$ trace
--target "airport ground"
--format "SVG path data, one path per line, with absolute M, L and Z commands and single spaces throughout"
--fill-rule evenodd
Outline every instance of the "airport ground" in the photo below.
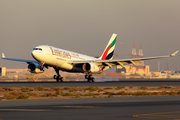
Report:
M 180 86 L 180 79 L 114 79 L 113 81 L 109 79 L 104 79 L 93 82 L 95 83 L 85 81 L 85 79 L 84 79 L 77 81 L 72 79 L 70 80 L 65 80 L 67 81 L 57 83 L 56 80 L 52 79 L 43 79 L 41 80 L 35 80 L 37 81 L 31 80 L 20 81 L 14 80 L 5 80 L 7 81 L 0 80 L 0 87 L 23 87 L 21 86 L 30 87 L 34 87 L 38 86 L 49 87 L 68 86 L 103 86 L 138 86 L 159 86 L 163 85 L 174 86 Z
M 101 119 L 106 120 L 120 120 L 118 119 L 127 120 L 150 120 L 154 119 L 161 120 L 180 120 L 180 96 L 158 96 L 154 97 L 131 97 L 109 98 L 100 98 L 78 99 L 66 99 L 44 100 L 38 100 L 4 101 L 0 101 L 0 120 L 17 120 L 24 119 L 28 120 L 37 119 L 49 120 L 50 119 L 57 120 L 61 119 L 66 120 L 74 119 L 72 120 L 97 120 Z
M 162 120 L 176 120 L 180 119 L 180 96 L 178 95 L 172 96 L 168 96 L 143 96 L 133 97 L 135 96 L 128 97 L 122 96 L 124 97 L 114 97 L 98 98 L 64 99 L 59 99 L 37 100 L 16 100 L 0 101 L 0 120 L 15 120 L 24 119 L 28 120 L 35 119 L 42 119 L 46 120 L 53 119 L 53 120 L 60 119 L 72 119 L 76 120 L 87 119 L 87 120 L 94 119 L 94 120 L 99 119 L 109 120 L 110 119 L 117 120 L 115 119 L 132 120 L 140 120 L 138 119 L 147 120 L 153 119 Z M 80 86 L 82 87 L 87 86 L 91 86 L 95 87 L 99 86 L 103 87 L 129 86 L 145 86 L 149 87 L 154 86 L 160 86 L 164 85 L 177 87 L 180 86 L 180 80 L 176 79 L 148 80 L 142 79 L 121 80 L 120 81 L 106 82 L 100 82 L 88 83 L 84 81 L 76 82 L 69 81 L 61 83 L 51 82 L 29 82 L 31 83 L 23 82 L 13 82 L 7 83 L 1 82 L 0 87 L 23 87 L 21 86 L 30 87 L 42 86 L 45 87 L 61 87 L 65 86 L 70 87 L 75 87 Z

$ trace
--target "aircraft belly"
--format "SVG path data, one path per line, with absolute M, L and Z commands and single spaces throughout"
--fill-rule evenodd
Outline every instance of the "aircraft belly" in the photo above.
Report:
M 53 59 L 53 64 L 56 66 L 60 67 L 67 61 L 64 59 L 59 57 L 55 57 L 57 58 Z
M 63 69 L 68 70 L 72 70 L 73 66 L 71 64 L 65 63 L 61 65 L 60 68 Z
M 64 59 L 59 57 L 49 56 L 45 56 L 47 57 L 43 59 L 46 61 L 42 61 L 49 65 L 60 67 L 62 66 L 60 65 L 62 65 L 67 61 Z

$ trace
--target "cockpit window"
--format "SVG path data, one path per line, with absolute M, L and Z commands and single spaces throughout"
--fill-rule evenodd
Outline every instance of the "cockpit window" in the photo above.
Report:
M 32 50 L 38 50 L 42 51 L 42 49 L 40 48 L 35 48 Z

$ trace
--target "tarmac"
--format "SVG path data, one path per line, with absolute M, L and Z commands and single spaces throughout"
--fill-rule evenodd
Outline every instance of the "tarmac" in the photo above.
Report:
M 94 83 L 85 81 L 73 81 L 73 79 L 64 81 L 65 82 L 58 82 L 58 83 L 53 79 L 41 79 L 43 80 L 33 81 L 34 80 L 25 81 L 21 80 L 19 81 L 5 80 L 9 82 L 2 82 L 2 80 L 0 80 L 0 87 L 20 87 L 24 86 L 29 87 L 33 87 L 40 86 L 47 87 L 69 86 L 159 86 L 163 85 L 172 86 L 180 86 L 180 79 L 117 79 L 119 80 L 113 79 L 115 81 L 103 81 L 103 79 L 99 81 L 95 81 Z M 84 80 L 86 79 L 81 79 Z
M 113 120 L 120 120 L 118 119 L 127 120 L 137 120 L 141 119 L 146 120 L 152 119 L 165 120 L 176 120 L 180 119 L 180 96 L 158 96 L 154 97 L 131 97 L 109 98 L 99 98 L 77 99 L 66 99 L 44 100 L 32 100 L 10 101 L 0 101 L 0 120 L 17 120 L 24 119 L 28 120 L 37 119 L 50 120 L 48 119 L 58 120 L 60 119 L 67 120 L 71 119 L 76 120 L 97 120 L 101 119 L 106 120 L 112 119 Z
M 76 120 L 97 120 L 101 119 L 106 120 L 112 119 L 113 120 L 120 120 L 118 119 L 127 120 L 137 120 L 141 119 L 146 120 L 152 119 L 163 120 L 180 120 L 180 96 L 146 96 L 144 97 L 129 97 L 107 98 L 92 98 L 70 99 L 59 99 L 37 100 L 0 101 L 0 120 L 17 120 L 24 119 L 28 120 L 37 119 L 50 120 L 48 119 L 58 120 L 60 119 L 67 120 L 71 119 Z M 126 79 L 118 81 L 110 81 L 89 83 L 84 81 L 68 81 L 60 83 L 56 83 L 55 81 L 47 82 L 12 82 L 0 82 L 0 87 L 23 87 L 21 86 L 32 87 L 41 86 L 45 87 L 60 86 L 159 86 L 163 85 L 172 86 L 180 86 L 180 80 L 174 79 L 151 80 L 147 79 L 141 80 L 137 79 L 125 80 Z

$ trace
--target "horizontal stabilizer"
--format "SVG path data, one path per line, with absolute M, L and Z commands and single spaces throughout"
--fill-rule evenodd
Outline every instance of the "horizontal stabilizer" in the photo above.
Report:
M 3 52 L 2 54 L 2 58 L 5 58 L 5 56 Z

